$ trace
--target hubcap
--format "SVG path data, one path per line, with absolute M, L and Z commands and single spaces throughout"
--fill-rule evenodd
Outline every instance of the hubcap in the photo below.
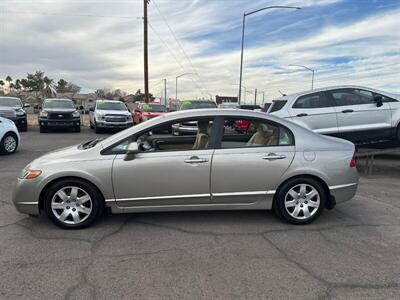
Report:
M 52 199 L 51 204 L 51 208 L 54 215 L 57 219 L 64 223 L 69 224 L 78 224 L 82 222 L 88 218 L 92 211 L 92 200 L 88 193 L 81 188 L 74 186 L 67 186 L 69 187 L 64 187 L 55 193 Z
M 287 193 L 285 197 L 285 208 L 289 215 L 296 219 L 302 220 L 307 219 L 313 216 L 317 212 L 320 205 L 320 196 L 318 191 L 312 185 L 306 184 L 300 184 L 291 188 Z
M 17 145 L 17 141 L 16 140 L 13 136 L 10 135 L 6 137 L 4 141 L 4 147 L 7 152 L 10 153 L 15 151 Z

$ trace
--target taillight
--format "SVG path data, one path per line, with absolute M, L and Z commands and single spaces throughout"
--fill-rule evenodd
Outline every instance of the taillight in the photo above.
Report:
M 350 165 L 350 168 L 352 168 L 356 167 L 356 159 L 354 155 L 353 156 L 350 162 L 350 163 L 349 167 Z

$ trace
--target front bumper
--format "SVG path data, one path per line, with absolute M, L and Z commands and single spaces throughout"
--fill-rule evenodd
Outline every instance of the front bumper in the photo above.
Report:
M 112 122 L 96 121 L 96 123 L 97 127 L 102 128 L 129 128 L 129 127 L 133 126 L 133 121 L 123 122 Z
M 76 118 L 65 120 L 49 119 L 39 118 L 39 120 L 38 121 L 40 126 L 50 128 L 63 128 L 80 127 L 81 123 L 80 122 L 80 118 Z
M 13 191 L 12 199 L 14 204 L 16 208 L 20 213 L 33 215 L 37 215 L 40 213 L 39 208 L 39 203 L 38 185 L 37 181 L 35 179 L 31 180 L 21 179 L 19 177 Z
M 15 123 L 15 124 L 18 128 L 22 128 L 27 126 L 27 116 L 25 115 L 21 116 L 18 116 L 15 118 L 10 119 Z
M 355 196 L 357 189 L 358 185 L 358 181 L 357 183 L 344 184 L 343 185 L 331 186 L 329 188 L 331 196 L 335 198 L 336 203 L 341 203 L 347 201 L 351 199 Z

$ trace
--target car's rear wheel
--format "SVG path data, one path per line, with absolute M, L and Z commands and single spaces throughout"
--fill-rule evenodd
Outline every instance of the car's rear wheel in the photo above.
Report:
M 326 200 L 326 194 L 323 188 L 319 182 L 311 178 L 306 177 L 302 178 L 297 178 L 290 180 L 283 185 L 279 190 L 274 201 L 274 209 L 277 214 L 285 220 L 290 223 L 298 225 L 311 223 L 313 221 L 321 214 L 325 206 Z
M 1 141 L 0 142 L 0 153 L 3 154 L 10 154 L 14 153 L 17 149 L 18 144 L 18 140 L 17 136 L 13 133 L 10 132 L 10 133 L 5 134 Z
M 97 123 L 95 123 L 94 126 L 95 133 L 101 133 L 101 127 L 100 129 L 97 125 Z
M 75 229 L 79 229 L 84 228 L 90 225 L 102 214 L 104 201 L 100 192 L 92 185 L 86 182 L 77 179 L 71 180 L 66 179 L 55 183 L 46 191 L 44 198 L 44 209 L 49 218 L 57 225 L 64 228 Z
M 27 130 L 27 123 L 26 123 L 22 125 L 21 126 L 19 130 L 21 131 L 19 132 L 26 132 Z

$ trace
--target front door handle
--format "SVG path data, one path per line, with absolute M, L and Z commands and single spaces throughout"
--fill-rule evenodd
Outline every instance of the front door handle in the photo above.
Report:
M 262 158 L 265 160 L 273 160 L 280 159 L 284 159 L 287 157 L 284 155 L 279 155 L 274 153 L 270 153 Z
M 309 115 L 306 113 L 301 113 L 296 115 L 298 117 L 304 117 Z
M 351 109 L 345 109 L 347 110 L 343 110 L 342 113 L 351 113 L 355 111 Z
M 195 164 L 199 163 L 203 163 L 208 162 L 208 159 L 200 158 L 196 156 L 194 156 L 190 157 L 191 158 L 185 160 L 185 163 Z

